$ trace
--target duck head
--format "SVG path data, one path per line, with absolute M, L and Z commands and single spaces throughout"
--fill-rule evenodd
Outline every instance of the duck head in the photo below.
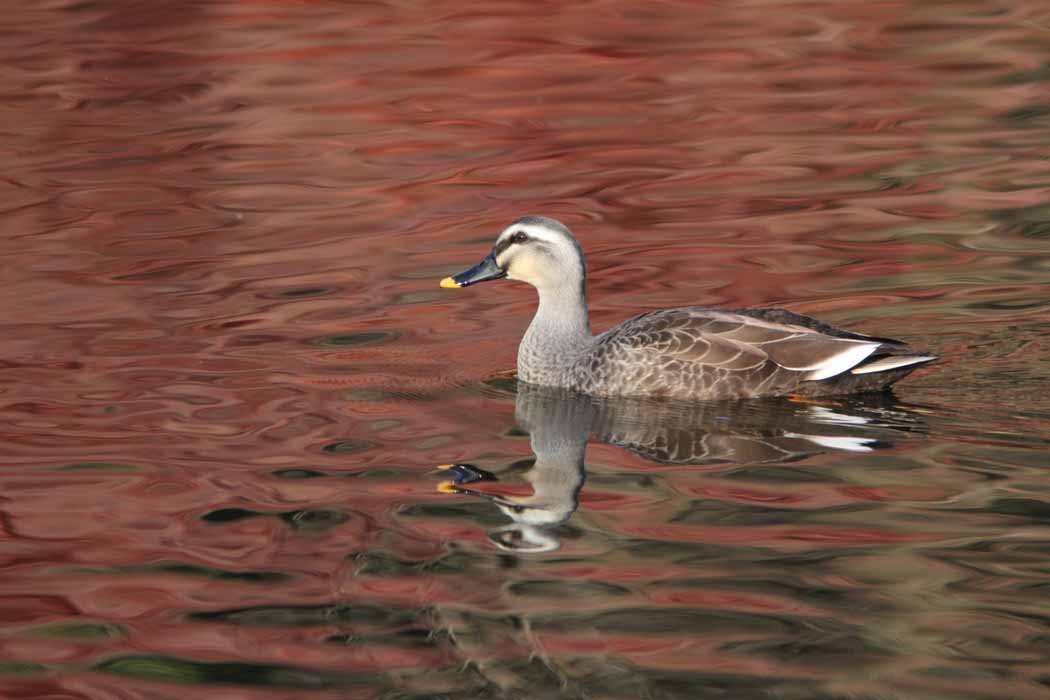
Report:
M 583 253 L 576 239 L 566 226 L 553 219 L 539 216 L 525 216 L 515 221 L 500 233 L 492 250 L 481 262 L 467 270 L 442 280 L 440 286 L 446 288 L 459 288 L 486 281 L 503 278 L 528 282 L 540 290 L 556 288 L 568 284 L 576 283 L 582 288 L 585 277 Z

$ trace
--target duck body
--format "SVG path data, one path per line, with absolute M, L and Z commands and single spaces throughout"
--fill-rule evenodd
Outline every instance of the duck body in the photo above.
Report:
M 912 371 L 920 361 L 910 362 L 916 353 L 903 343 L 849 333 L 805 316 L 774 308 L 716 309 L 700 307 L 685 307 L 650 312 L 634 317 L 596 337 L 590 350 L 578 359 L 564 380 L 536 376 L 519 362 L 519 375 L 531 383 L 560 385 L 597 396 L 638 396 L 697 400 L 793 395 L 813 396 L 851 393 L 883 389 Z
M 718 309 L 702 307 L 682 307 L 642 313 L 594 336 L 590 330 L 585 291 L 586 275 L 582 249 L 567 227 L 552 219 L 530 216 L 519 219 L 502 231 L 492 252 L 479 265 L 442 281 L 443 287 L 460 287 L 503 277 L 530 282 L 539 291 L 539 307 L 520 344 L 517 363 L 519 380 L 536 385 L 558 387 L 602 397 L 622 396 L 705 400 L 791 395 L 814 396 L 882 390 L 936 357 L 895 340 L 868 336 L 839 329 L 810 317 L 777 308 Z

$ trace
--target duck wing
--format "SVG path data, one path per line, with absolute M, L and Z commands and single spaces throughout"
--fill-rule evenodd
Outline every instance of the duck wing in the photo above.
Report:
M 597 387 L 598 393 L 662 395 L 704 399 L 789 393 L 802 383 L 824 380 L 856 370 L 872 357 L 898 356 L 893 368 L 925 360 L 904 360 L 908 347 L 900 342 L 842 331 L 805 316 L 774 309 L 723 310 L 700 307 L 684 307 L 646 313 L 631 319 L 598 336 L 595 352 L 600 364 L 613 368 L 603 378 L 608 387 Z

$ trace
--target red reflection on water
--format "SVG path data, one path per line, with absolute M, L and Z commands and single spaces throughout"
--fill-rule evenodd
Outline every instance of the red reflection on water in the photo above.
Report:
M 217 684 L 225 698 L 469 693 L 484 683 L 513 690 L 517 663 L 543 657 L 567 695 L 616 670 L 618 688 L 642 698 L 660 683 L 656 670 L 743 675 L 753 686 L 803 694 L 1037 697 L 1042 502 L 1046 295 L 1045 201 L 1044 10 L 1040 3 L 660 3 L 507 4 L 476 9 L 454 4 L 214 3 L 52 3 L 5 12 L 3 217 L 3 332 L 0 336 L 0 657 L 0 693 L 6 697 L 183 698 L 190 684 Z M 515 346 L 534 305 L 532 290 L 508 283 L 448 294 L 435 280 L 478 259 L 502 225 L 527 212 L 559 216 L 577 232 L 589 256 L 592 317 L 598 330 L 646 308 L 686 304 L 779 304 L 942 352 L 947 361 L 901 391 L 932 405 L 929 441 L 861 455 L 813 454 L 786 465 L 657 466 L 612 447 L 592 447 L 580 509 L 551 556 L 497 553 L 486 532 L 504 522 L 495 510 L 434 491 L 433 464 L 469 460 L 498 469 L 530 454 L 505 393 L 480 384 L 513 366 Z M 393 615 L 240 623 L 190 618 L 201 611 L 370 605 Z M 232 662 L 368 674 L 339 682 L 209 667 Z M 723 627 L 648 630 L 647 615 L 724 611 Z M 175 657 L 122 672 L 92 670 L 100 662 L 136 655 Z M 579 614 L 576 630 L 556 628 L 566 613 Z M 775 627 L 775 616 L 811 633 Z

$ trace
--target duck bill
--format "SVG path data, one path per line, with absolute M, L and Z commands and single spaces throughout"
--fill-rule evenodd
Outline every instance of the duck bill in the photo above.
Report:
M 477 283 L 506 277 L 506 272 L 497 264 L 494 252 L 492 252 L 476 265 L 467 270 L 453 276 L 444 278 L 439 285 L 444 288 L 460 288 L 469 286 Z

